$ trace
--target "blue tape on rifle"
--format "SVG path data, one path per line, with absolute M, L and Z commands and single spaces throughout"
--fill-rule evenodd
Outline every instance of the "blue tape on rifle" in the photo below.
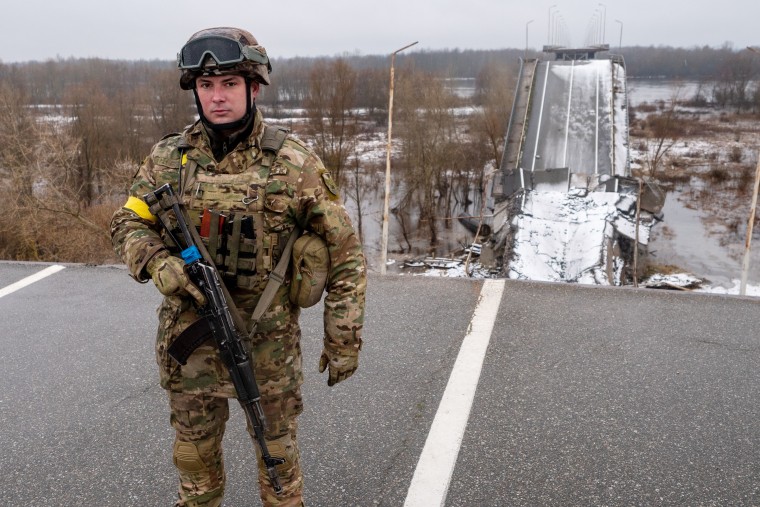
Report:
M 197 247 L 193 245 L 187 248 L 181 252 L 181 256 L 186 263 L 189 264 L 193 262 L 202 258 L 200 253 Z

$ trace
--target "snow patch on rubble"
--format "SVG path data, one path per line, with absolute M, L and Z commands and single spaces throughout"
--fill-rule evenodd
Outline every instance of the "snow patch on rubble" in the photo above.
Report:
M 608 285 L 619 283 L 619 263 L 613 263 L 612 273 L 608 272 L 608 258 L 613 254 L 609 250 L 614 243 L 616 232 L 629 237 L 635 236 L 635 198 L 631 196 L 608 192 L 575 193 L 553 192 L 527 192 L 521 211 L 513 220 L 513 227 L 516 232 L 513 245 L 513 255 L 509 265 L 509 278 Z M 639 227 L 639 242 L 646 245 L 649 237 L 649 227 L 642 223 Z
M 469 278 L 478 279 L 495 278 L 495 275 L 489 270 L 482 267 L 478 262 L 473 262 L 466 266 L 466 262 L 461 262 L 449 268 L 432 268 L 420 273 L 415 273 L 415 276 L 438 277 Z
M 701 279 L 689 273 L 682 273 L 664 274 L 658 273 L 641 282 L 641 285 L 651 288 L 680 288 L 686 290 L 692 288 L 697 288 L 701 287 L 704 281 Z

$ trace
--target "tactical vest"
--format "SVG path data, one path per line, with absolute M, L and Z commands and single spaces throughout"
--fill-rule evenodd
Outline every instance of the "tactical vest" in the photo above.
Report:
M 180 152 L 179 191 L 190 218 L 198 230 L 209 253 L 228 286 L 248 290 L 261 287 L 279 259 L 288 236 L 295 226 L 294 220 L 287 212 L 294 198 L 299 171 L 284 164 L 276 163 L 278 153 L 286 139 L 289 130 L 266 125 L 261 143 L 261 152 L 245 170 L 236 174 L 219 173 L 200 166 L 185 154 L 193 148 L 182 139 L 178 147 Z M 228 157 L 242 156 L 237 152 L 232 152 Z

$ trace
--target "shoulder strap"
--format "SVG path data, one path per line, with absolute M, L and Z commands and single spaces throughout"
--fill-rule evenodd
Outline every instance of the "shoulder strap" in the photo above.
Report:
M 289 129 L 265 124 L 263 133 L 261 137 L 260 146 L 263 157 L 261 163 L 261 167 L 267 172 L 265 177 L 268 181 L 270 171 L 289 133 Z M 258 238 L 264 238 L 264 221 L 263 208 L 259 207 L 258 212 L 253 215 L 255 236 Z M 264 262 L 264 249 L 258 249 L 256 260 L 256 266 L 264 266 L 267 271 L 272 269 L 271 262 Z M 266 199 L 265 191 L 258 196 L 262 199 Z
M 269 307 L 277 291 L 283 282 L 290 262 L 292 247 L 295 241 L 299 237 L 301 232 L 300 228 L 296 227 L 291 233 L 274 270 L 270 272 L 268 281 L 256 306 L 253 311 L 251 319 L 251 328 L 249 336 L 253 338 L 260 320 L 264 313 Z M 268 169 L 272 166 L 289 133 L 289 128 L 265 125 L 260 147 L 264 153 L 264 158 L 261 165 Z M 263 232 L 262 216 L 257 215 L 258 220 L 255 226 Z
M 265 125 L 261 143 L 261 148 L 264 153 L 264 160 L 262 161 L 262 165 L 267 168 L 271 167 L 275 160 L 279 151 L 282 147 L 289 133 L 289 129 L 282 127 Z
M 197 169 L 197 163 L 193 160 L 188 160 L 186 153 L 192 148 L 185 138 L 183 132 L 183 136 L 177 144 L 177 148 L 179 153 L 178 190 L 179 195 L 182 196 L 185 189 L 186 190 L 194 177 Z

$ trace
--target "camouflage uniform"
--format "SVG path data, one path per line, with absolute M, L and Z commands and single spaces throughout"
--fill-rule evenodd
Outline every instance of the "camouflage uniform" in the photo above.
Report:
M 167 248 L 176 256 L 177 250 L 144 207 L 142 196 L 167 182 L 180 194 L 191 218 L 200 229 L 203 210 L 215 210 L 228 216 L 217 241 L 207 245 L 241 314 L 248 321 L 291 231 L 297 225 L 318 235 L 327 242 L 331 264 L 324 307 L 324 348 L 339 355 L 356 356 L 361 346 L 366 280 L 365 263 L 360 244 L 331 177 L 317 156 L 304 145 L 289 135 L 273 162 L 261 147 L 264 126 L 260 112 L 256 112 L 252 134 L 218 162 L 214 160 L 207 131 L 199 121 L 182 134 L 169 135 L 155 145 L 135 176 L 127 205 L 114 213 L 111 226 L 114 248 L 129 268 L 131 276 L 142 283 L 150 279 L 145 267 L 155 254 Z M 225 480 L 220 442 L 228 415 L 228 398 L 236 396 L 228 374 L 210 341 L 193 352 L 186 366 L 180 366 L 167 353 L 167 346 L 198 317 L 191 297 L 166 296 L 158 309 L 159 325 L 156 344 L 161 386 L 169 391 L 172 424 L 177 432 L 173 458 L 180 473 L 180 500 L 177 505 L 220 506 Z M 263 505 L 301 505 L 302 481 L 296 437 L 296 416 L 302 412 L 300 389 L 303 379 L 298 307 L 289 302 L 288 290 L 290 281 L 286 279 L 260 322 L 250 347 L 268 425 L 266 437 L 271 455 L 288 458 L 277 470 L 285 492 L 277 497 L 260 466 L 259 480 Z

